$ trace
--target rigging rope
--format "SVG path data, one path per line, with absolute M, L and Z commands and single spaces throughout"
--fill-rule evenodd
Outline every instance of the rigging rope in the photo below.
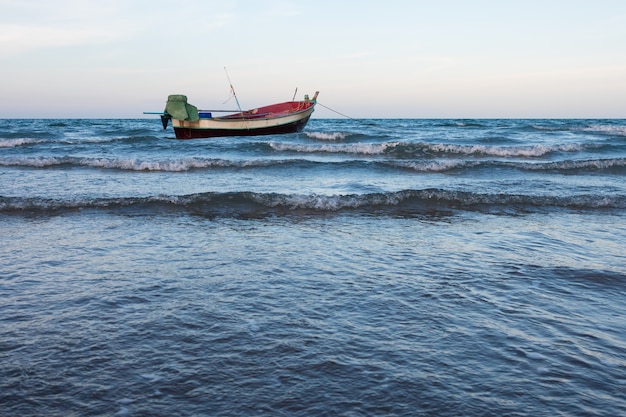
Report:
M 355 121 L 360 121 L 357 119 L 353 118 L 349 116 L 339 112 L 324 105 L 318 101 L 317 100 L 317 104 L 329 110 L 342 116 Z

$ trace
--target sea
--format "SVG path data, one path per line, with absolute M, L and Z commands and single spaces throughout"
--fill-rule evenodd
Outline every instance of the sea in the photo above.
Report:
M 137 119 L 0 119 L 0 416 L 626 416 L 626 120 L 534 119 L 312 119 L 302 132 L 287 135 L 180 140 L 156 118 Z

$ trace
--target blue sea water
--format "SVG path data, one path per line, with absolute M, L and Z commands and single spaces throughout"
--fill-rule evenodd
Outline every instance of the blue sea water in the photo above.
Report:
M 311 120 L 305 131 L 289 135 L 179 141 L 156 120 L 0 120 L 0 416 L 380 416 L 626 416 L 626 120 Z

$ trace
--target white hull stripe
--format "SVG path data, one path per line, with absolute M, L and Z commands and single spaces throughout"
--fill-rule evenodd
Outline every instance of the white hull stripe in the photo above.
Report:
M 219 118 L 202 119 L 193 122 L 176 119 L 172 119 L 172 123 L 175 128 L 206 129 L 209 130 L 217 129 L 234 130 L 247 130 L 271 128 L 293 123 L 310 116 L 314 109 L 313 107 L 301 112 L 278 117 L 254 119 L 247 120 Z

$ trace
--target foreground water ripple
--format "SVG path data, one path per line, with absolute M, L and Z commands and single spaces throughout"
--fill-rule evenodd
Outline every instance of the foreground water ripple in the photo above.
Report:
M 623 307 L 626 291 L 626 210 L 624 122 L 620 120 L 311 120 L 305 132 L 282 136 L 176 141 L 153 120 L 0 120 L 0 416 L 260 416 L 416 416 L 614 416 L 626 414 L 626 318 Z

